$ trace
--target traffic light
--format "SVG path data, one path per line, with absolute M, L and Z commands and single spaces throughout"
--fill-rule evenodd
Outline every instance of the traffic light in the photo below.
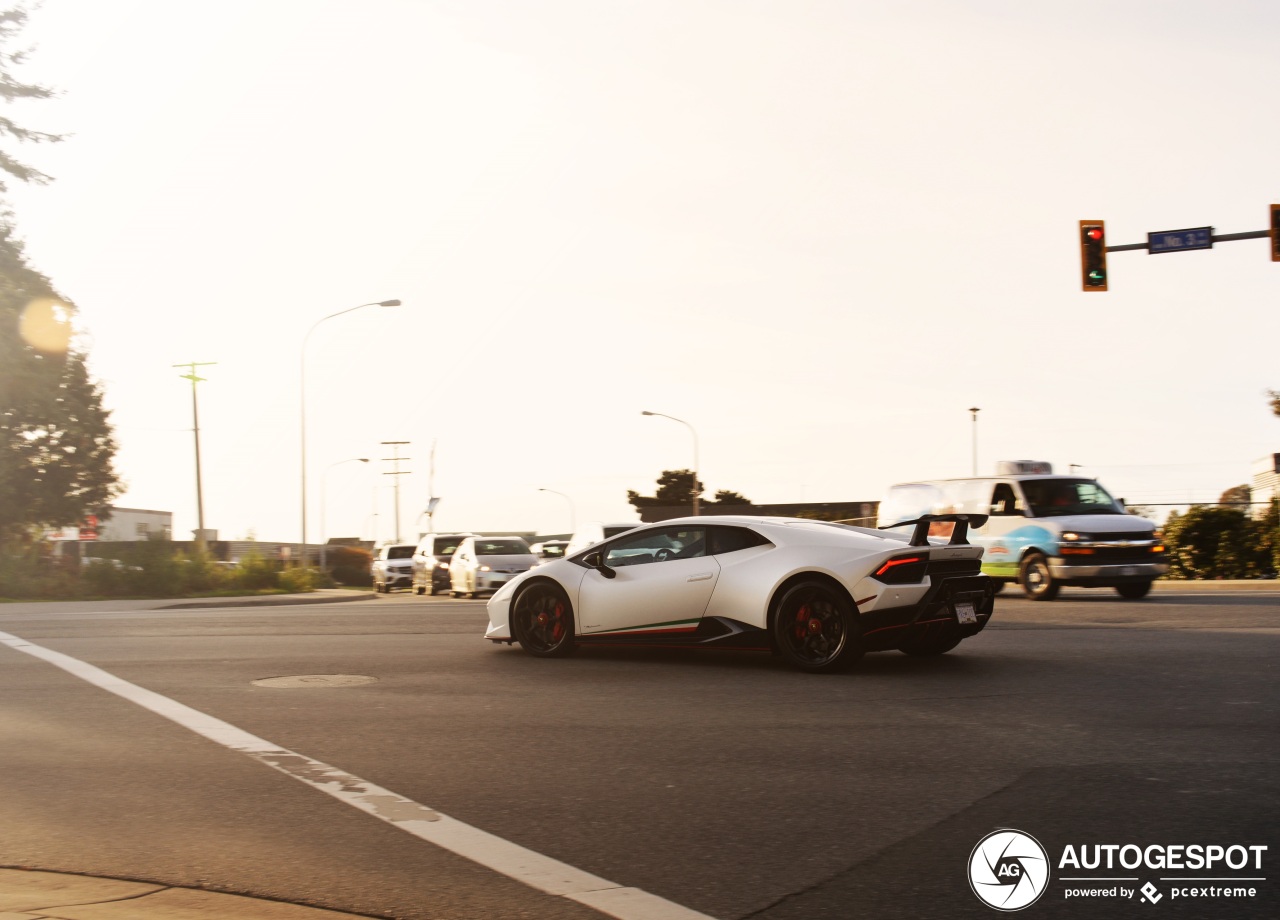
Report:
M 1280 262 L 1280 204 L 1272 204 L 1270 207 L 1270 221 L 1269 225 L 1271 249 L 1271 257 L 1273 262 Z
M 1105 225 L 1103 220 L 1080 220 L 1081 259 L 1082 267 L 1082 289 L 1086 292 L 1108 290 L 1107 279 Z

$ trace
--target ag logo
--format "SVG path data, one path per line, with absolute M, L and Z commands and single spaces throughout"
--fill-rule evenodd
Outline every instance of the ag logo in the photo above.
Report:
M 1047 888 L 1049 877 L 1049 864 L 1045 850 L 1034 837 L 1014 829 L 1004 829 L 992 833 L 982 839 L 973 850 L 969 861 L 968 872 L 971 888 L 984 903 L 999 910 L 1015 911 L 1025 908 L 1038 900 Z

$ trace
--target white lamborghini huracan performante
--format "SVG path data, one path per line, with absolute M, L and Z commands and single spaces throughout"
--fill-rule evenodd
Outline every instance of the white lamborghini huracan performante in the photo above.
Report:
M 995 584 L 980 572 L 982 548 L 967 544 L 967 529 L 983 525 L 986 515 L 929 515 L 894 527 L 914 526 L 912 531 L 879 530 L 801 519 L 737 516 L 691 517 L 642 526 L 520 575 L 502 587 L 488 603 L 489 625 L 485 637 L 497 643 L 519 643 L 529 653 L 542 657 L 566 656 L 577 645 L 629 645 L 667 647 L 753 649 L 778 653 L 799 669 L 812 672 L 836 671 L 854 662 L 866 651 L 897 649 L 912 655 L 941 655 L 984 628 L 994 608 Z M 950 539 L 929 536 L 930 530 L 950 527 Z

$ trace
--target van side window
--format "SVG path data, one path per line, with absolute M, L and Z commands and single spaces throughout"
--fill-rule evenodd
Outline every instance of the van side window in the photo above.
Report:
M 1021 511 L 1011 484 L 1001 482 L 996 485 L 991 503 L 990 514 L 994 516 L 1011 516 Z

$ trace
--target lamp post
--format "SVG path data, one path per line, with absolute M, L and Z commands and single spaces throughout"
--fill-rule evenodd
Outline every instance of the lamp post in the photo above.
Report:
M 981 411 L 979 407 L 970 407 L 972 423 L 972 474 L 975 478 L 978 474 L 977 451 L 977 426 L 978 412 Z
M 197 383 L 206 380 L 197 375 L 195 370 L 196 366 L 210 366 L 217 362 L 189 362 L 185 364 L 172 365 L 176 368 L 185 367 L 189 369 L 188 374 L 180 376 L 191 381 L 192 387 L 193 429 L 194 437 L 197 506 L 197 529 L 195 533 L 195 541 L 198 552 L 203 553 L 208 549 L 205 534 L 204 510 L 202 484 L 200 443 L 196 389 Z
M 336 466 L 352 462 L 369 463 L 369 458 L 351 458 L 330 464 L 325 470 L 322 476 L 321 517 L 321 530 L 320 569 L 324 570 L 326 563 L 327 530 L 326 525 L 327 481 L 327 477 L 329 470 Z
M 700 511 L 699 507 L 698 458 L 698 441 L 697 434 L 692 425 L 681 419 L 661 413 L 644 410 L 641 414 L 645 416 L 653 416 L 666 418 L 681 423 L 689 429 L 693 438 L 694 454 L 692 512 L 693 516 L 699 516 Z
M 571 521 L 570 534 L 576 533 L 576 510 L 573 502 L 570 496 L 565 493 L 550 489 L 540 487 L 537 491 L 541 491 L 559 495 L 565 499 L 568 503 L 570 508 Z
M 389 307 L 401 306 L 401 301 L 396 299 L 379 302 L 373 302 L 362 304 L 342 310 L 324 317 L 312 324 L 305 335 L 302 344 L 300 354 L 300 412 L 301 496 L 301 540 L 299 556 L 300 562 L 305 560 L 307 537 L 307 487 L 306 434 L 306 347 L 311 335 L 319 325 L 328 320 L 347 313 L 370 306 Z

